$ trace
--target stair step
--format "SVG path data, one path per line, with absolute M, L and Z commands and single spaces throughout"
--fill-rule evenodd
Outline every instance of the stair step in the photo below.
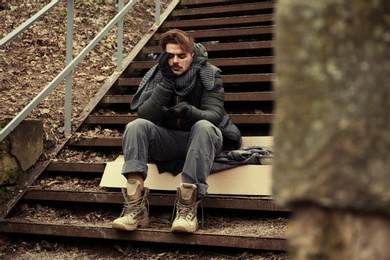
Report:
M 21 221 L 4 220 L 0 226 L 0 232 L 59 236 L 88 238 L 101 239 L 108 239 L 128 241 L 138 241 L 160 243 L 193 245 L 208 246 L 241 248 L 249 249 L 279 251 L 283 251 L 287 250 L 287 243 L 285 238 L 260 237 L 256 235 L 248 235 L 236 236 L 228 234 L 210 233 L 203 231 L 198 231 L 193 234 L 173 233 L 168 230 L 144 229 L 138 229 L 132 232 L 120 231 L 113 229 L 107 225 L 86 224 L 74 226 L 67 224 L 32 223 Z
M 274 57 L 270 56 L 268 57 L 252 57 L 230 58 L 221 58 L 209 59 L 208 62 L 213 65 L 221 68 L 231 66 L 246 66 L 269 65 L 273 65 L 274 63 Z M 134 69 L 149 69 L 158 63 L 155 61 L 133 61 L 130 66 Z
M 275 99 L 274 94 L 273 92 L 236 92 L 232 93 L 225 93 L 225 102 L 236 101 L 272 101 Z M 131 101 L 133 97 L 133 95 L 107 95 L 101 100 L 101 104 L 130 104 Z
M 225 4 L 229 4 L 246 3 L 258 2 L 258 0 L 181 0 L 180 3 L 181 6 L 186 6 L 184 7 L 193 6 L 221 6 Z
M 119 188 L 107 190 L 98 186 L 92 186 L 93 190 L 78 190 L 79 181 L 75 181 L 68 183 L 64 186 L 64 181 L 68 176 L 86 177 L 85 173 L 94 173 L 93 178 L 97 178 L 99 183 L 105 170 L 106 163 L 99 163 L 95 162 L 91 163 L 81 162 L 77 163 L 71 162 L 52 161 L 45 170 L 44 175 L 37 184 L 32 186 L 23 196 L 23 200 L 63 201 L 97 203 L 104 203 L 123 204 L 123 197 Z M 271 196 L 247 195 L 219 195 L 208 194 L 202 201 L 202 205 L 207 208 L 235 209 L 248 210 L 271 211 L 289 211 L 288 209 L 276 206 Z M 165 191 L 151 190 L 148 197 L 150 205 L 163 206 L 172 206 L 177 195 L 169 191 Z M 121 141 L 121 138 L 115 138 L 116 142 Z M 52 181 L 57 179 L 58 182 Z
M 239 12 L 240 13 L 244 13 L 250 11 L 257 11 L 265 9 L 270 9 L 274 8 L 275 2 L 271 1 L 266 2 L 258 2 L 242 4 L 227 5 L 223 5 L 210 7 L 190 8 L 175 10 L 170 15 L 174 17 L 180 16 L 182 18 L 186 16 L 196 16 L 205 15 L 230 14 Z
M 262 14 L 260 15 L 246 16 L 217 18 L 201 19 L 178 20 L 176 21 L 166 21 L 162 26 L 162 28 L 173 28 L 184 29 L 188 30 L 191 28 L 214 28 L 218 26 L 240 26 L 250 24 L 248 25 L 253 25 L 259 23 L 272 23 L 274 19 L 274 14 Z
M 86 173 L 86 172 L 90 173 L 92 172 L 103 173 L 105 168 L 106 163 L 91 163 L 71 162 L 66 162 L 52 161 L 47 167 L 44 172 L 69 172 Z
M 272 42 L 274 41 L 254 41 L 250 42 L 244 42 L 224 43 L 208 44 L 204 44 L 204 46 L 208 52 L 225 51 L 244 50 L 265 49 L 273 48 L 274 43 Z M 162 52 L 161 47 L 159 46 L 146 46 L 140 51 L 145 54 L 153 53 L 157 54 Z
M 197 42 L 201 42 L 207 40 L 213 40 L 211 39 L 220 40 L 226 38 L 230 39 L 235 38 L 241 36 L 254 36 L 258 37 L 262 35 L 271 34 L 273 33 L 275 28 L 273 24 L 268 26 L 249 26 L 245 27 L 225 28 L 220 29 L 198 30 L 189 30 L 185 31 L 192 37 L 195 38 Z M 162 33 L 157 33 L 152 37 L 152 41 L 158 42 L 160 40 Z
M 254 1 L 236 0 L 181 0 L 181 3 L 180 1 L 181 6 L 201 5 L 212 5 L 219 4 L 221 5 L 226 4 L 237 3 L 250 2 Z
M 105 124 L 124 125 L 138 118 L 137 115 L 89 115 L 85 122 L 87 124 L 98 124 L 100 125 Z M 255 124 L 268 123 L 266 124 L 272 123 L 273 115 L 269 114 L 228 114 L 234 124 Z
M 222 80 L 224 84 L 231 83 L 240 83 L 261 82 L 271 82 L 272 80 L 273 74 L 269 73 L 265 73 L 267 74 L 246 74 L 226 75 L 222 75 Z M 143 78 L 119 78 L 117 82 L 119 86 L 134 86 L 138 87 L 142 79 Z
M 124 202 L 123 196 L 121 192 L 104 192 L 98 191 L 94 192 L 59 190 L 31 190 L 24 195 L 23 200 L 50 201 L 62 201 L 84 203 L 97 203 L 118 204 L 122 205 Z M 249 210 L 269 211 L 288 212 L 288 209 L 276 206 L 271 198 L 255 196 L 225 196 L 209 195 L 202 200 L 202 208 L 226 209 Z M 149 206 L 170 206 L 174 205 L 176 198 L 175 194 L 160 193 L 151 191 L 148 196 Z

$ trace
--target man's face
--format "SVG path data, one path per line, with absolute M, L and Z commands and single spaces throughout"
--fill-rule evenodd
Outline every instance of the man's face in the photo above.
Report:
M 171 68 L 176 76 L 182 75 L 184 73 L 188 70 L 190 66 L 193 59 L 193 54 L 192 54 L 188 52 L 184 52 L 180 46 L 181 45 L 170 43 L 169 42 L 166 46 L 166 52 L 170 54 L 170 56 L 168 60 L 168 63 Z

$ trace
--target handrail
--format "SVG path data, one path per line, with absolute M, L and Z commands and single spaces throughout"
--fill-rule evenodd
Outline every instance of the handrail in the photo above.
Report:
M 118 43 L 117 64 L 117 68 L 120 72 L 122 69 L 122 54 L 123 24 L 124 17 L 138 0 L 132 0 L 123 7 L 123 0 L 118 0 L 118 13 L 98 34 L 78 55 L 76 58 L 72 59 L 73 31 L 73 20 L 74 14 L 73 10 L 74 4 L 74 0 L 68 0 L 68 13 L 67 17 L 68 21 L 67 30 L 67 48 L 66 67 L 14 118 L 0 131 L 0 141 L 4 140 L 6 136 L 12 132 L 28 115 L 47 96 L 60 82 L 66 78 L 65 101 L 65 113 L 64 134 L 67 136 L 71 134 L 71 105 L 72 71 L 103 38 L 117 23 L 118 25 Z M 52 0 L 52 2 L 46 6 L 12 32 L 0 40 L 0 48 L 29 27 L 37 20 L 44 15 L 56 5 L 63 0 Z M 160 0 L 156 0 L 155 24 L 159 26 L 160 20 Z

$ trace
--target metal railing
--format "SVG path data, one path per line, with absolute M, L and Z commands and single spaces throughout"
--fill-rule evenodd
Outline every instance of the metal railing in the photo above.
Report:
M 118 25 L 117 54 L 117 70 L 122 71 L 123 33 L 124 17 L 138 0 L 131 0 L 124 6 L 124 0 L 118 0 L 118 13 L 74 59 L 72 54 L 73 50 L 73 33 L 74 11 L 74 0 L 67 0 L 67 17 L 66 58 L 66 66 L 41 92 L 0 131 L 0 141 L 4 140 L 6 136 L 12 132 L 31 112 L 40 102 L 46 98 L 50 93 L 61 81 L 65 79 L 65 105 L 64 134 L 68 137 L 71 133 L 71 104 L 72 82 L 72 71 L 104 37 L 115 25 Z M 9 34 L 0 40 L 0 49 L 13 39 L 27 29 L 59 3 L 65 0 L 54 0 L 34 15 L 19 26 Z M 155 25 L 160 25 L 160 0 L 155 0 Z

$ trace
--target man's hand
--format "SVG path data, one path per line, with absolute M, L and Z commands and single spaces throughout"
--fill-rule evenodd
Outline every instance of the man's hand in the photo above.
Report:
M 174 81 L 174 78 L 175 76 L 171 68 L 168 63 L 168 61 L 170 54 L 165 51 L 163 51 L 159 56 L 157 60 L 158 60 L 158 66 L 163 75 L 164 78 L 170 80 L 170 81 Z
M 169 109 L 164 106 L 162 109 L 164 115 L 171 118 L 176 118 L 187 119 L 191 116 L 192 112 L 192 110 L 191 105 L 190 105 L 186 102 L 181 102 L 176 105 L 170 108 Z

